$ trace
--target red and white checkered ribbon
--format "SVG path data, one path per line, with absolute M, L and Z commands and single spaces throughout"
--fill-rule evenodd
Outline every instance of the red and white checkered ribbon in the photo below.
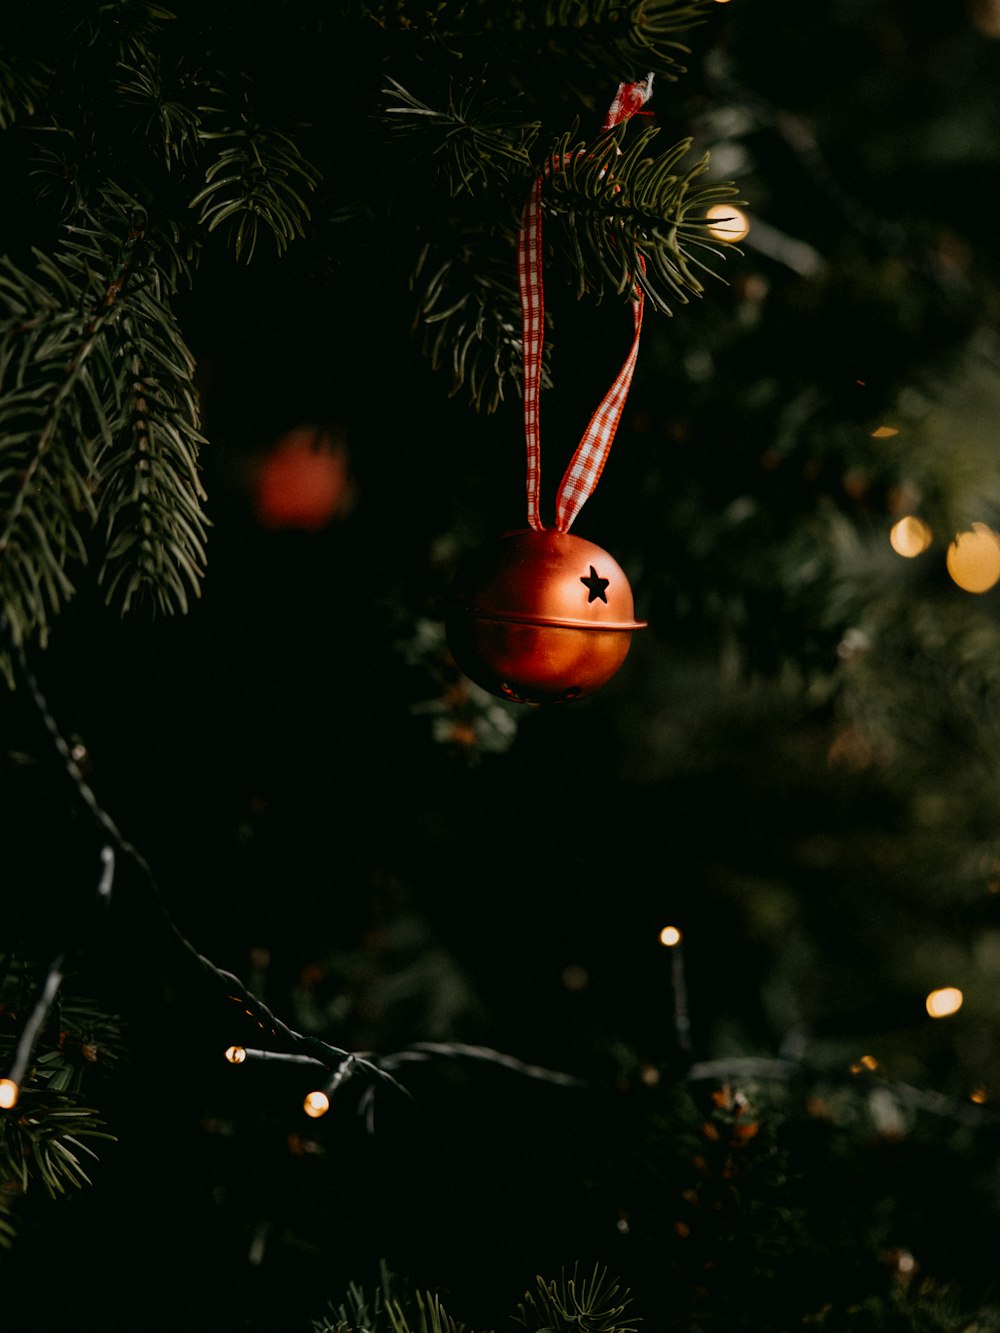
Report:
M 518 241 L 518 272 L 522 311 L 523 397 L 527 461 L 528 523 L 533 530 L 544 530 L 539 509 L 540 483 L 539 397 L 544 336 L 544 309 L 542 231 L 541 209 L 543 177 L 539 175 L 524 206 Z M 641 286 L 636 286 L 633 298 L 634 340 L 626 361 L 595 412 L 566 469 L 556 495 L 556 528 L 566 533 L 599 481 L 618 427 L 635 368 L 643 316 L 644 296 Z M 652 74 L 634 84 L 621 84 L 603 125 L 604 131 L 635 114 L 652 94 Z

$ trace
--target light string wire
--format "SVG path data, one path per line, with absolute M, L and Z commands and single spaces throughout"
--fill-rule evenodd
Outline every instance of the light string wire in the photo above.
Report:
M 122 833 L 89 785 L 66 740 L 29 665 L 22 644 L 14 637 L 7 617 L 0 612 L 0 634 L 78 796 L 110 843 L 135 864 L 150 890 L 162 926 L 187 959 L 225 991 L 227 999 L 243 1005 L 247 1012 L 270 1030 L 272 1036 L 309 1055 L 315 1063 L 330 1071 L 329 1091 L 338 1090 L 356 1070 L 364 1071 L 371 1080 L 359 1106 L 372 1130 L 374 1083 L 384 1083 L 413 1103 L 412 1093 L 389 1071 L 409 1061 L 441 1057 L 488 1062 L 531 1078 L 562 1086 L 585 1086 L 583 1081 L 561 1073 L 525 1063 L 490 1048 L 443 1043 L 419 1043 L 399 1052 L 382 1056 L 367 1052 L 350 1052 L 312 1036 L 297 1032 L 280 1018 L 233 973 L 218 967 L 188 940 L 173 921 L 148 861 Z M 115 860 L 111 846 L 106 846 L 102 855 L 105 867 L 99 887 L 99 899 L 106 907 Z M 50 969 L 52 1001 L 58 989 L 64 958 L 61 954 Z M 251 1054 L 280 1058 L 282 1052 L 255 1052 Z M 302 1058 L 288 1063 L 306 1063 Z
M 62 733 L 5 615 L 0 614 L 0 633 L 80 800 L 107 838 L 139 868 L 151 891 L 163 925 L 186 956 L 226 989 L 228 1000 L 243 1004 L 268 1023 L 272 1035 L 315 1054 L 246 1050 L 247 1057 L 301 1065 L 309 1064 L 331 1071 L 325 1087 L 330 1094 L 343 1085 L 357 1068 L 390 1085 L 412 1102 L 412 1095 L 389 1071 L 437 1058 L 486 1063 L 529 1078 L 564 1087 L 590 1087 L 588 1080 L 526 1063 L 492 1048 L 455 1043 L 420 1042 L 388 1055 L 348 1051 L 296 1031 L 280 1019 L 232 973 L 219 968 L 187 940 L 170 917 L 150 865 L 99 803 Z M 770 123 L 794 146 L 808 173 L 839 205 L 850 221 L 888 249 L 900 253 L 905 249 L 903 228 L 886 222 L 839 187 L 812 133 L 753 93 L 730 86 L 743 102 L 768 111 Z M 855 1076 L 809 1066 L 802 1054 L 795 1058 L 738 1057 L 690 1063 L 682 1076 L 685 1082 L 724 1081 L 730 1078 L 788 1081 L 805 1078 L 855 1083 Z M 870 1077 L 865 1081 L 886 1087 L 902 1104 L 974 1127 L 999 1124 L 1000 1116 L 992 1109 L 903 1083 Z M 68 950 L 54 957 L 15 1049 L 7 1078 L 20 1085 L 64 976 Z M 106 843 L 101 852 L 102 868 L 95 905 L 103 912 L 109 905 L 115 867 L 114 849 Z M 952 299 L 958 299 L 954 284 L 942 281 L 940 267 L 927 256 L 922 263 L 911 254 L 911 265 L 935 280 Z M 375 1083 L 368 1084 L 357 1107 L 372 1130 Z M 690 1062 L 689 1029 L 684 990 L 685 1039 L 677 1042 Z
M 146 859 L 121 832 L 112 817 L 101 805 L 86 779 L 54 717 L 38 682 L 30 668 L 23 647 L 14 637 L 7 617 L 0 614 L 0 634 L 27 689 L 78 796 L 102 832 L 119 851 L 136 865 L 149 888 L 161 922 L 172 940 L 198 969 L 225 989 L 227 998 L 243 1005 L 277 1037 L 296 1047 L 309 1049 L 327 1068 L 338 1070 L 354 1062 L 374 1078 L 391 1086 L 408 1098 L 411 1094 L 398 1081 L 373 1062 L 311 1036 L 297 1032 L 275 1015 L 265 1003 L 250 992 L 235 974 L 220 968 L 204 955 L 184 936 L 171 918 L 152 870 Z
M 227 998 L 242 1003 L 269 1023 L 272 1035 L 313 1054 L 246 1050 L 247 1057 L 299 1065 L 314 1064 L 330 1071 L 324 1090 L 332 1096 L 358 1068 L 372 1077 L 359 1099 L 358 1113 L 364 1117 L 369 1132 L 374 1132 L 374 1095 L 377 1082 L 387 1083 L 412 1103 L 412 1094 L 390 1071 L 440 1058 L 486 1064 L 537 1081 L 569 1088 L 590 1088 L 590 1081 L 522 1061 L 488 1047 L 461 1043 L 419 1042 L 389 1055 L 347 1051 L 293 1030 L 246 988 L 236 975 L 217 967 L 182 935 L 169 915 L 148 862 L 122 834 L 89 786 L 52 714 L 20 644 L 14 641 L 6 616 L 0 615 L 0 637 L 5 638 L 17 667 L 77 793 L 111 843 L 136 864 L 152 892 L 163 925 L 185 954 L 226 990 Z M 813 1068 L 802 1058 L 733 1057 L 691 1062 L 688 1046 L 683 1052 L 688 1064 L 681 1077 L 686 1084 L 708 1081 L 725 1082 L 734 1077 L 750 1081 L 831 1080 L 854 1084 L 857 1076 Z M 984 1105 L 967 1104 L 944 1094 L 869 1075 L 865 1082 L 886 1088 L 902 1104 L 976 1129 L 1000 1125 L 1000 1115 Z M 61 953 L 54 959 L 18 1042 L 8 1077 L 19 1084 L 29 1066 L 34 1047 L 62 981 L 67 953 Z M 109 907 L 115 868 L 114 848 L 106 843 L 102 850 L 96 905 L 102 916 Z

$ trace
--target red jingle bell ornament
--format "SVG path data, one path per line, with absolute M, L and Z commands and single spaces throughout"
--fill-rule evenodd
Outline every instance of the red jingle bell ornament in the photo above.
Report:
M 518 269 L 522 311 L 525 427 L 527 451 L 528 527 L 497 538 L 474 553 L 457 576 L 445 629 L 456 664 L 474 681 L 501 698 L 532 703 L 571 701 L 593 693 L 616 673 L 628 654 L 632 633 L 646 624 L 634 618 L 633 598 L 627 578 L 615 559 L 599 546 L 569 534 L 569 527 L 600 479 L 621 415 L 636 363 L 643 310 L 643 291 L 637 284 L 633 297 L 634 337 L 630 355 L 589 423 L 557 491 L 557 527 L 545 528 L 539 517 L 540 459 L 538 413 L 544 322 L 542 271 L 541 202 L 543 178 L 539 176 L 524 208 L 518 243 Z M 637 84 L 621 85 L 603 128 L 607 129 L 633 114 L 650 95 L 652 75 Z
M 629 651 L 632 632 L 645 624 L 634 619 L 632 592 L 625 574 L 611 555 L 596 544 L 554 529 L 527 529 L 505 534 L 476 551 L 456 580 L 447 627 L 448 643 L 458 666 L 473 680 L 492 693 L 519 702 L 563 702 L 581 698 L 596 691 L 616 673 Z

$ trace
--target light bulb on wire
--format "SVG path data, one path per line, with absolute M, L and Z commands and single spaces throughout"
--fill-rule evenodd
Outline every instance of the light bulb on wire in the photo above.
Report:
M 17 1103 L 20 1089 L 18 1084 L 14 1081 L 8 1078 L 0 1079 L 0 1109 L 12 1109 Z
M 305 1114 L 311 1118 L 319 1118 L 326 1114 L 330 1106 L 330 1102 L 326 1093 L 320 1090 L 314 1090 L 307 1094 L 303 1103 Z

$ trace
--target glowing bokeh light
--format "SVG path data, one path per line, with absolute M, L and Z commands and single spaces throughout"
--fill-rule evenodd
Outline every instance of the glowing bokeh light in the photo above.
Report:
M 19 1085 L 9 1078 L 0 1079 L 0 1108 L 5 1109 L 9 1109 L 15 1106 L 18 1100 L 19 1092 Z
M 971 0 L 968 7 L 970 20 L 975 28 L 982 34 L 990 38 L 1000 38 L 1000 4 L 995 0 Z
M 724 204 L 715 204 L 706 211 L 706 219 L 709 223 L 708 231 L 715 239 L 729 243 L 734 243 L 743 239 L 750 231 L 750 223 L 746 216 L 739 208 Z
M 933 534 L 929 526 L 920 518 L 912 515 L 907 515 L 894 524 L 890 532 L 890 542 L 894 551 L 901 556 L 908 558 L 916 557 L 929 547 L 933 539 Z
M 995 531 L 983 523 L 973 523 L 971 530 L 958 533 L 948 549 L 946 560 L 948 572 L 954 582 L 965 591 L 978 594 L 990 590 L 1000 579 L 1000 538 Z
M 676 927 L 671 925 L 663 928 L 659 935 L 659 940 L 664 946 L 673 947 L 679 944 L 682 938 L 680 930 Z
M 226 1060 L 233 1064 L 238 1064 L 244 1062 L 247 1057 L 247 1053 L 244 1047 L 233 1045 L 226 1049 L 225 1056 Z
M 970 1099 L 974 1104 L 981 1105 L 986 1103 L 987 1099 L 987 1092 L 985 1088 L 977 1088 L 970 1093 Z
M 898 428 L 887 426 L 881 426 L 871 432 L 871 438 L 876 439 L 886 439 L 894 437 L 899 433 Z
M 312 1118 L 318 1118 L 324 1115 L 329 1109 L 330 1104 L 328 1096 L 324 1092 L 317 1090 L 308 1093 L 304 1100 L 303 1107 L 305 1114 Z
M 870 1055 L 863 1055 L 859 1060 L 851 1064 L 850 1069 L 851 1073 L 857 1075 L 865 1071 L 872 1072 L 878 1069 L 879 1065 L 877 1059 Z
M 961 990 L 954 987 L 945 987 L 934 990 L 927 995 L 925 1003 L 928 1014 L 933 1018 L 943 1018 L 953 1015 L 961 1008 L 964 998 Z

